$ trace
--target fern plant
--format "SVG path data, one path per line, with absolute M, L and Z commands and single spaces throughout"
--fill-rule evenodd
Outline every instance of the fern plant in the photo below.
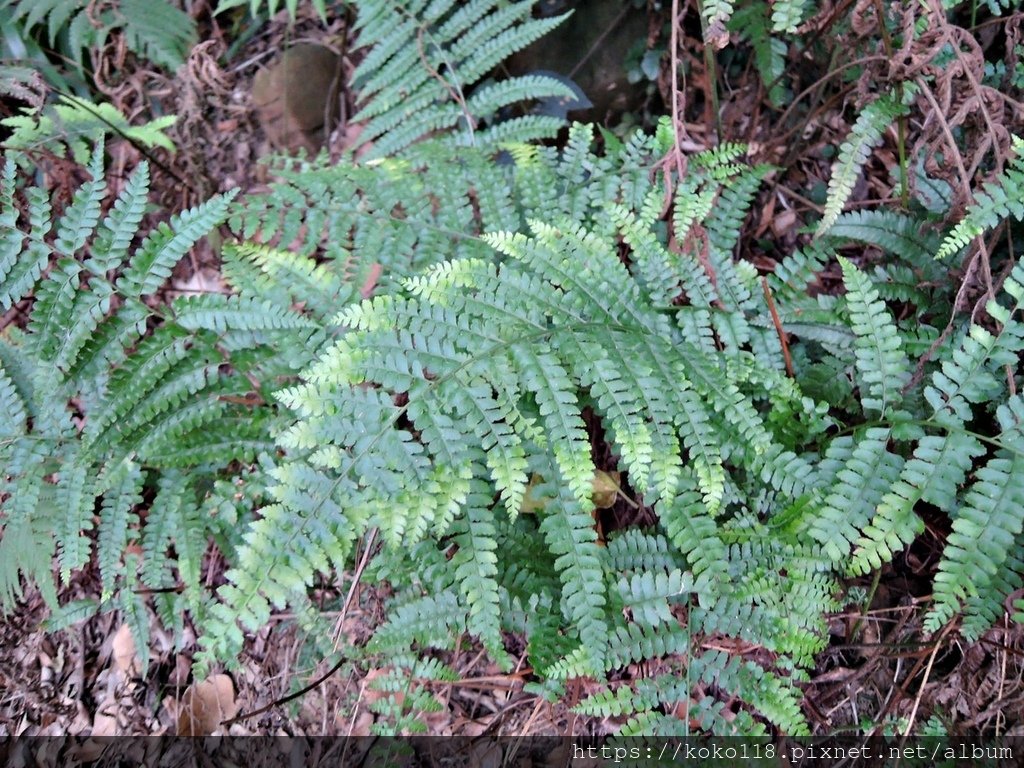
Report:
M 55 555 L 62 582 L 95 556 L 101 570 L 102 601 L 140 619 L 132 626 L 141 634 L 149 626 L 131 585 L 165 591 L 156 605 L 169 626 L 180 626 L 183 605 L 202 615 L 201 563 L 211 534 L 233 547 L 230 515 L 212 516 L 203 504 L 221 504 L 216 480 L 224 468 L 272 449 L 271 428 L 276 409 L 264 403 L 277 378 L 309 361 L 318 325 L 266 296 L 212 294 L 181 297 L 162 307 L 152 301 L 177 263 L 195 243 L 226 217 L 232 195 L 219 196 L 160 225 L 133 248 L 145 209 L 149 181 L 147 165 L 140 165 L 102 216 L 107 190 L 103 174 L 103 144 L 98 142 L 88 168 L 91 177 L 58 216 L 44 190 L 28 186 L 19 214 L 16 159 L 7 158 L 0 190 L 0 308 L 27 313 L 25 328 L 8 325 L 0 342 L 0 412 L 4 413 L 0 457 L 3 463 L 0 601 L 7 606 L 20 592 L 22 574 L 44 587 L 51 606 L 57 606 L 49 568 Z M 130 542 L 139 543 L 143 555 L 137 575 L 128 565 L 127 549 Z M 293 358 L 272 353 L 276 343 L 298 350 Z M 144 496 L 150 498 L 143 523 L 139 514 Z M 258 272 L 258 260 L 250 259 L 250 272 Z
M 319 620 L 307 594 L 317 575 L 345 573 L 356 545 L 382 544 L 366 565 L 366 578 L 389 583 L 395 598 L 365 651 L 389 659 L 376 709 L 399 729 L 415 728 L 415 710 L 437 707 L 428 686 L 456 674 L 433 654 L 471 634 L 503 668 L 510 668 L 509 632 L 524 637 L 534 693 L 556 699 L 576 677 L 592 681 L 578 713 L 624 719 L 623 734 L 808 733 L 799 687 L 828 639 L 825 616 L 844 605 L 843 580 L 876 570 L 919 536 L 925 503 L 952 520 L 926 625 L 930 632 L 959 617 L 964 636 L 974 638 L 1003 613 L 1003 599 L 1024 581 L 1021 354 L 1024 266 L 1013 266 L 984 316 L 939 335 L 951 302 L 936 291 L 937 262 L 1000 217 L 1020 217 L 1016 160 L 943 244 L 912 214 L 841 212 L 870 147 L 906 105 L 894 94 L 869 104 L 839 156 L 819 236 L 764 277 L 734 254 L 748 211 L 771 167 L 744 163 L 744 147 L 728 143 L 689 158 L 683 177 L 662 161 L 674 141 L 670 124 L 595 148 L 593 128 L 573 125 L 561 149 L 538 143 L 561 123 L 503 113 L 514 102 L 554 94 L 555 84 L 530 79 L 497 84 L 485 79 L 496 61 L 546 30 L 524 3 L 374 2 L 360 3 L 361 40 L 372 47 L 359 73 L 369 153 L 363 159 L 276 161 L 272 189 L 235 206 L 226 195 L 173 218 L 136 244 L 149 180 L 143 164 L 103 216 L 102 146 L 91 155 L 88 180 L 58 217 L 41 189 L 17 190 L 17 161 L 9 159 L 0 189 L 0 306 L 28 316 L 0 340 L 0 457 L 3 461 L 0 597 L 9 604 L 27 576 L 57 602 L 50 571 L 55 558 L 62 581 L 96 554 L 106 601 L 118 606 L 145 646 L 145 590 L 171 627 L 189 610 L 202 630 L 201 666 L 231 660 L 276 607 L 292 606 L 309 627 Z M 178 258 L 225 218 L 247 242 L 225 247 L 222 270 L 233 292 L 155 301 Z M 756 46 L 798 23 L 807 3 L 773 3 L 770 32 L 764 3 L 707 2 L 703 9 L 708 27 L 732 22 Z M 202 561 L 211 536 L 232 566 L 215 599 L 202 590 Z M 595 491 L 614 471 L 627 514 L 602 515 Z M 842 295 L 811 295 L 809 281 L 837 261 Z M 78 602 L 57 608 L 54 625 L 71 622 L 97 606 Z M 872 270 L 866 246 L 892 255 Z
M 436 562 L 447 546 L 455 550 L 390 629 L 405 643 L 448 642 L 462 625 L 507 664 L 502 630 L 525 629 L 538 667 L 553 683 L 580 675 L 598 676 L 654 653 L 685 653 L 695 638 L 720 631 L 766 644 L 793 664 L 807 664 L 823 640 L 822 612 L 834 606 L 835 583 L 820 568 L 819 546 L 808 534 L 780 540 L 760 516 L 774 494 L 796 500 L 817 480 L 813 467 L 793 450 L 802 438 L 784 432 L 794 414 L 814 433 L 825 429 L 825 409 L 802 397 L 782 371 L 779 341 L 747 319 L 764 308 L 754 273 L 732 264 L 727 250 L 764 169 L 738 166 L 735 150 L 698 157 L 693 184 L 712 193 L 729 184 L 701 218 L 729 289 L 718 292 L 695 260 L 668 251 L 650 230 L 661 209 L 662 189 L 646 171 L 658 153 L 658 139 L 636 137 L 616 153 L 594 154 L 590 129 L 575 125 L 563 153 L 510 145 L 509 197 L 519 202 L 504 231 L 451 238 L 456 249 L 467 236 L 492 250 L 438 263 L 393 292 L 343 311 L 336 320 L 351 329 L 278 398 L 297 418 L 279 441 L 290 458 L 275 471 L 274 504 L 263 509 L 206 629 L 207 660 L 228 655 L 243 639 L 235 621 L 253 629 L 266 621 L 271 606 L 299 601 L 315 572 L 343 568 L 355 540 L 374 527 L 390 549 L 381 568 L 401 574 L 404 564 Z M 660 531 L 623 540 L 622 565 L 614 569 L 595 531 L 591 490 L 595 471 L 583 408 L 599 417 L 632 484 L 660 519 Z M 802 731 L 793 673 L 782 660 L 773 672 L 721 654 L 706 657 L 707 672 L 789 732 Z M 639 552 L 670 543 L 675 563 L 645 568 Z M 610 244 L 620 236 L 634 252 L 635 272 L 627 271 Z M 702 715 L 713 730 L 729 728 L 710 698 Z M 679 624 L 671 607 L 695 600 L 689 627 Z M 692 295 L 692 305 L 675 310 L 663 297 Z M 442 622 L 437 629 L 414 629 L 423 621 Z M 732 308 L 718 319 L 713 306 Z
M 372 531 L 384 542 L 368 573 L 396 589 L 394 611 L 367 650 L 400 659 L 474 634 L 500 664 L 508 664 L 507 631 L 524 634 L 538 694 L 560 696 L 567 680 L 582 676 L 607 683 L 578 706 L 581 713 L 627 717 L 623 733 L 763 732 L 766 721 L 791 734 L 806 732 L 797 685 L 827 639 L 822 617 L 842 604 L 841 578 L 881 567 L 923 530 L 916 506 L 924 501 L 953 518 L 953 534 L 939 567 L 930 630 L 961 614 L 968 639 L 987 628 L 1022 577 L 1018 438 L 1021 404 L 1004 376 L 1024 347 L 1018 318 L 1024 273 L 1018 266 L 1003 285 L 1009 299 L 989 304 L 989 320 L 966 328 L 939 347 L 920 384 L 909 374 L 939 335 L 929 321 L 943 309 L 918 283 L 934 277 L 937 242 L 913 217 L 874 212 L 839 215 L 828 235 L 784 260 L 763 291 L 755 270 L 731 257 L 742 220 L 767 167 L 742 164 L 742 147 L 728 146 L 693 157 L 670 210 L 676 250 L 658 223 L 665 205 L 663 180 L 648 171 L 671 140 L 669 128 L 596 153 L 590 128 L 575 125 L 563 151 L 513 143 L 500 150 L 463 150 L 454 165 L 443 142 L 420 145 L 402 159 L 288 177 L 284 195 L 330 188 L 353 205 L 338 215 L 330 195 L 306 232 L 310 249 L 336 241 L 355 250 L 361 228 L 410 230 L 407 252 L 424 273 L 378 285 L 381 296 L 343 309 L 333 320 L 348 329 L 277 398 L 295 417 L 277 442 L 285 457 L 273 472 L 272 505 L 262 508 L 205 628 L 203 662 L 229 658 L 275 606 L 302 605 L 315 573 L 344 569 L 355 544 Z M 630 525 L 606 538 L 595 518 L 593 424 L 611 445 L 611 460 L 655 525 Z M 432 169 L 453 178 L 454 201 L 397 216 L 387 194 L 401 177 L 429 197 Z M 837 252 L 855 240 L 894 253 L 895 261 L 871 275 Z M 773 652 L 771 666 L 705 647 L 705 638 L 723 635 Z M 804 289 L 815 273 L 838 258 L 846 295 L 810 297 Z M 625 666 L 657 658 L 665 676 L 613 683 Z M 260 220 L 277 235 L 282 210 L 258 206 L 239 215 L 258 232 Z M 981 406 L 993 407 L 1002 431 L 993 438 L 976 433 Z M 774 296 L 795 371 L 789 379 L 779 326 L 770 319 L 766 296 Z M 492 158 L 488 204 L 483 204 L 475 170 Z M 730 695 L 751 706 L 738 718 L 722 708 Z M 889 301 L 914 306 L 911 317 L 897 320 Z M 466 212 L 440 224 L 443 207 Z
M 985 185 L 985 191 L 977 193 L 975 203 L 970 206 L 966 215 L 945 238 L 935 256 L 938 260 L 947 258 L 966 246 L 968 242 L 1005 219 L 1011 218 L 1021 221 L 1024 217 L 1024 155 L 1024 140 L 1014 136 L 1012 142 L 1014 157 L 996 180 Z
M 45 26 L 47 38 L 51 47 L 59 42 L 69 59 L 81 69 L 83 65 L 83 51 L 102 48 L 112 33 L 121 33 L 129 50 L 173 72 L 183 64 L 197 36 L 194 19 L 174 3 L 151 0 L 118 0 L 103 6 L 83 0 L 3 0 L 0 6 L 11 11 L 10 20 L 30 32 Z

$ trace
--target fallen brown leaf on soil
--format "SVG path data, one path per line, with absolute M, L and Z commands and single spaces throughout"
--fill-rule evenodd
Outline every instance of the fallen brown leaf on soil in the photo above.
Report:
M 203 736 L 210 735 L 220 727 L 220 723 L 235 716 L 238 710 L 233 682 L 227 675 L 219 674 L 191 686 L 186 690 L 179 707 L 177 722 L 177 735 L 182 736 Z
M 112 638 L 112 658 L 116 669 L 128 675 L 133 668 L 137 668 L 137 654 L 134 639 L 127 624 L 122 624 Z

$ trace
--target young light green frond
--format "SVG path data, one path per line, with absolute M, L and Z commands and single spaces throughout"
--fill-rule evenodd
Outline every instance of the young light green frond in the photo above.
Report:
M 984 185 L 984 191 L 976 194 L 974 203 L 969 207 L 966 215 L 944 239 L 935 254 L 935 259 L 944 259 L 958 252 L 973 239 L 1005 219 L 1012 217 L 1019 221 L 1024 219 L 1024 157 L 1024 139 L 1014 136 L 1013 145 L 1015 156 L 994 181 Z
M 902 401 L 902 388 L 909 379 L 910 368 L 899 334 L 887 309 L 868 278 L 848 260 L 839 258 L 847 290 L 846 299 L 852 328 L 856 336 L 854 345 L 861 392 L 861 401 L 866 412 L 888 414 Z
M 854 185 L 873 148 L 878 144 L 886 130 L 901 116 L 907 113 L 908 107 L 893 92 L 882 96 L 864 107 L 854 124 L 849 135 L 839 148 L 837 159 L 833 165 L 824 212 L 816 231 L 817 238 L 826 233 L 836 221 L 853 191 Z M 904 83 L 904 91 L 909 97 L 913 88 Z
M 95 103 L 83 98 L 62 94 L 56 104 L 37 110 L 28 110 L 0 121 L 12 133 L 5 143 L 9 149 L 36 150 L 42 146 L 64 148 L 78 164 L 87 165 L 97 138 L 107 134 L 116 134 L 149 148 L 161 148 L 174 152 L 175 146 L 165 131 L 176 122 L 176 115 L 165 115 L 140 125 L 132 125 L 126 116 L 110 103 Z M 28 167 L 28 154 L 16 156 L 20 165 Z M 89 18 L 83 13 L 79 18 L 84 20 L 89 28 Z

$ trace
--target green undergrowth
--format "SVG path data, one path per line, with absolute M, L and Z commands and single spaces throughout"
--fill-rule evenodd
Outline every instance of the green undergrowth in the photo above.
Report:
M 153 227 L 145 223 L 149 168 L 143 164 L 111 195 L 104 181 L 104 144 L 96 142 L 85 182 L 63 206 L 19 172 L 25 157 L 9 152 L 0 189 L 0 307 L 18 317 L 0 336 L 1 600 L 9 608 L 29 581 L 41 586 L 58 629 L 100 609 L 117 608 L 147 649 L 147 592 L 163 622 L 181 633 L 186 616 L 200 631 L 197 673 L 237 661 L 247 638 L 282 610 L 294 610 L 310 633 L 331 636 L 310 599 L 314 587 L 343 587 L 369 547 L 362 580 L 389 586 L 388 615 L 358 657 L 388 660 L 377 704 L 380 730 L 415 730 L 417 713 L 437 706 L 428 685 L 457 678 L 443 655 L 469 636 L 505 671 L 516 666 L 513 648 L 524 647 L 532 693 L 562 701 L 576 678 L 591 680 L 577 713 L 618 720 L 624 734 L 807 734 L 801 689 L 829 641 L 827 617 L 855 599 L 848 586 L 889 563 L 924 531 L 924 513 L 950 521 L 924 626 L 935 633 L 951 622 L 971 641 L 1003 616 L 1005 598 L 1024 581 L 1024 400 L 1019 393 L 1024 269 L 997 240 L 987 255 L 1003 276 L 970 317 L 961 313 L 943 261 L 988 232 L 1019 231 L 1023 179 L 1020 154 L 1010 158 L 946 237 L 921 196 L 909 207 L 843 212 L 854 174 L 914 94 L 909 86 L 866 107 L 839 155 L 824 219 L 766 274 L 741 257 L 752 206 L 780 168 L 749 161 L 746 146 L 728 143 L 681 158 L 670 121 L 621 139 L 529 115 L 529 105 L 564 88 L 553 79 L 487 80 L 494 65 L 547 30 L 524 3 L 381 2 L 360 3 L 359 29 L 372 48 L 356 76 L 370 133 L 365 154 L 273 161 L 274 184 L 261 194 L 220 196 Z M 171 270 L 202 237 L 226 223 L 234 235 L 221 254 L 226 292 L 174 297 Z M 100 568 L 102 595 L 61 606 L 59 587 L 92 562 Z M 790 34 L 806 11 L 794 2 L 773 5 L 772 34 Z M 207 554 L 215 546 L 229 566 L 222 586 L 210 591 Z M 612 518 L 594 483 L 618 477 Z M 732 3 L 704 4 L 709 26 L 730 19 Z M 502 107 L 521 102 L 520 115 L 503 118 Z

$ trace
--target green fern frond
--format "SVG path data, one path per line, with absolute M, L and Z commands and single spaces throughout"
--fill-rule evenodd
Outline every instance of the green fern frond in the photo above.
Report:
M 227 245 L 222 254 L 222 275 L 246 299 L 269 301 L 279 310 L 289 311 L 299 304 L 323 325 L 343 306 L 356 298 L 356 290 L 351 284 L 326 266 L 317 263 L 309 258 L 283 250 L 247 244 Z
M 147 586 L 166 587 L 181 578 L 185 591 L 157 600 L 158 613 L 180 629 L 186 606 L 201 620 L 205 601 L 199 569 L 210 534 L 220 524 L 198 514 L 197 489 L 212 484 L 233 462 L 249 460 L 272 446 L 270 435 L 278 428 L 276 408 L 247 399 L 263 374 L 273 369 L 264 362 L 276 343 L 295 349 L 283 357 L 296 367 L 308 362 L 313 353 L 301 351 L 321 326 L 291 310 L 249 297 L 203 296 L 179 300 L 169 308 L 151 308 L 145 299 L 155 293 L 183 254 L 226 215 L 230 195 L 174 219 L 133 249 L 148 193 L 148 169 L 143 165 L 130 176 L 101 223 L 106 194 L 100 141 L 88 168 L 91 178 L 72 194 L 70 203 L 54 221 L 47 193 L 31 186 L 23 191 L 27 215 L 19 216 L 16 161 L 7 157 L 0 187 L 0 295 L 6 305 L 31 300 L 25 330 L 9 327 L 0 346 L 1 457 L 6 473 L 0 486 L 4 570 L 0 574 L 0 593 L 7 602 L 20 591 L 22 576 L 37 584 L 49 601 L 54 592 L 50 565 L 56 556 L 62 581 L 88 562 L 96 546 L 104 604 L 118 605 L 148 627 L 148 619 L 134 596 L 125 597 L 138 567 L 125 561 L 130 543 L 140 538 L 143 550 L 142 577 Z M 157 488 L 153 504 L 145 509 L 146 487 Z
M 827 232 L 837 220 L 852 192 L 855 182 L 871 151 L 881 139 L 884 133 L 895 120 L 908 112 L 907 100 L 914 94 L 914 85 L 905 83 L 902 87 L 904 94 L 902 100 L 892 93 L 882 96 L 864 107 L 854 124 L 848 137 L 839 148 L 838 157 L 833 165 L 824 212 L 815 233 L 818 238 Z
M 633 575 L 628 581 L 624 578 L 619 581 L 618 588 L 622 600 L 631 613 L 633 620 L 640 624 L 655 627 L 675 620 L 670 609 L 670 602 L 678 599 L 691 591 L 692 585 L 688 584 L 687 577 L 679 568 L 668 572 L 660 572 L 648 570 Z
M 938 237 L 936 233 L 927 229 L 927 224 L 917 217 L 886 210 L 863 210 L 845 213 L 839 216 L 828 232 L 829 237 L 838 240 L 853 240 L 875 246 L 898 256 L 911 265 L 927 265 L 938 245 Z
M 863 527 L 850 567 L 851 572 L 860 574 L 879 567 L 911 542 L 925 527 L 913 508 L 919 500 L 923 500 L 948 513 L 955 509 L 957 492 L 972 464 L 972 460 L 983 453 L 983 447 L 973 436 L 955 432 L 942 436 L 929 435 L 922 438 L 914 449 L 914 453 L 904 466 L 899 477 L 878 504 L 871 522 Z
M 500 4 L 492 0 L 474 0 L 468 3 L 438 2 L 427 4 L 390 0 L 374 0 L 360 4 L 357 25 L 360 42 L 371 49 L 353 75 L 353 85 L 359 93 L 361 108 L 354 119 L 366 123 L 358 141 L 369 146 L 372 157 L 385 157 L 397 154 L 431 132 L 449 132 L 471 146 L 485 139 L 488 143 L 539 138 L 532 123 L 507 124 L 503 133 L 480 133 L 485 125 L 499 118 L 501 109 L 520 101 L 550 98 L 574 98 L 572 91 L 556 79 L 537 75 L 514 78 L 500 84 L 479 84 L 496 65 L 556 27 L 566 16 L 532 20 L 532 0 Z M 545 118 L 541 135 L 549 136 L 561 123 Z
M 249 12 L 254 17 L 265 14 L 268 18 L 275 16 L 282 5 L 282 0 L 220 0 L 214 12 L 216 14 L 220 14 L 231 9 L 248 6 Z M 284 0 L 283 6 L 292 22 L 296 19 L 298 8 L 299 0 Z M 322 20 L 327 18 L 326 0 L 309 0 L 312 6 Z
M 294 312 L 254 298 L 216 294 L 177 298 L 172 305 L 174 320 L 182 328 L 195 332 L 205 330 L 220 333 L 230 330 L 237 331 L 254 331 L 284 329 L 311 328 L 317 327 L 315 323 Z
M 145 475 L 136 464 L 129 462 L 104 479 L 103 497 L 99 526 L 100 533 L 96 556 L 101 569 L 103 600 L 109 599 L 114 593 L 117 581 L 124 573 L 122 558 L 129 542 L 137 535 L 135 529 L 139 519 L 134 509 L 141 502 Z
M 145 297 L 156 292 L 169 277 L 173 267 L 206 233 L 226 219 L 230 203 L 237 193 L 233 191 L 213 198 L 197 207 L 176 215 L 166 224 L 162 224 L 146 238 L 130 259 L 128 266 L 117 284 L 117 289 L 129 295 Z
M 1014 157 L 995 180 L 984 185 L 984 191 L 976 194 L 974 203 L 969 207 L 966 215 L 944 239 L 935 254 L 935 259 L 944 259 L 956 253 L 986 230 L 1011 217 L 1019 221 L 1024 219 L 1024 157 L 1024 139 L 1013 136 Z
M 860 530 L 868 521 L 885 492 L 893 485 L 902 467 L 902 460 L 887 450 L 891 430 L 880 428 L 867 429 L 863 438 L 857 441 L 843 467 L 836 475 L 836 481 L 828 492 L 809 532 L 821 544 L 826 555 L 837 565 L 846 561 L 850 553 L 850 546 L 858 537 Z
M 404 549 L 428 546 L 431 537 L 451 537 L 453 559 L 430 566 L 429 594 L 452 593 L 468 629 L 501 659 L 504 627 L 526 632 L 530 656 L 550 679 L 603 674 L 636 660 L 686 647 L 689 635 L 670 609 L 672 602 L 718 605 L 725 594 L 739 594 L 724 610 L 761 611 L 744 630 L 759 642 L 784 626 L 787 637 L 771 647 L 802 665 L 821 647 L 821 611 L 832 605 L 833 582 L 810 573 L 783 587 L 781 571 L 798 572 L 796 557 L 810 559 L 808 544 L 732 554 L 720 528 L 742 538 L 746 483 L 765 476 L 781 499 L 806 492 L 816 479 L 812 464 L 782 441 L 796 413 L 816 423 L 823 412 L 781 374 L 775 357 L 769 365 L 747 348 L 746 314 L 729 324 L 707 323 L 708 346 L 685 336 L 685 308 L 654 307 L 648 285 L 668 300 L 684 293 L 687 277 L 664 278 L 656 264 L 670 263 L 655 235 L 658 181 L 642 170 L 655 144 L 633 139 L 607 156 L 591 151 L 592 131 L 574 126 L 564 151 L 510 144 L 511 165 L 498 186 L 505 229 L 481 235 L 475 214 L 453 222 L 447 238 L 432 241 L 433 252 L 452 255 L 370 300 L 343 308 L 329 321 L 348 327 L 302 374 L 302 381 L 276 395 L 296 420 L 278 436 L 287 459 L 275 472 L 274 503 L 262 510 L 211 613 L 203 659 L 220 657 L 242 638 L 238 625 L 256 628 L 274 605 L 301 604 L 315 573 L 344 566 L 355 540 L 373 526 L 386 544 L 382 562 L 405 562 Z M 764 312 L 755 272 L 731 262 L 731 247 L 766 169 L 736 165 L 740 147 L 728 147 L 696 164 L 712 207 L 701 215 L 736 314 Z M 620 466 L 665 530 L 665 559 L 629 536 L 600 547 L 591 497 L 595 469 L 588 423 L 599 422 Z M 440 151 L 426 142 L 401 159 L 344 171 L 364 174 L 368 190 L 417 157 Z M 646 265 L 622 259 L 614 237 L 651 255 Z M 419 169 L 416 163 L 406 189 L 417 195 Z M 229 270 L 242 274 L 242 259 L 229 255 Z M 414 199 L 403 205 L 409 216 L 420 216 Z M 368 208 L 356 227 L 380 215 Z M 460 159 L 471 168 L 476 158 L 470 149 Z M 388 578 L 408 580 L 394 564 Z M 255 297 L 258 282 L 242 280 Z
M 193 18 L 187 13 L 169 2 L 154 2 L 150 0 L 119 0 L 118 13 L 123 20 L 123 31 L 127 47 L 172 72 L 181 67 L 198 38 Z
M 972 614 L 987 613 L 986 603 L 1000 604 L 1007 588 L 1016 589 L 1023 577 L 1021 561 L 1015 556 L 1024 524 L 1024 451 L 1019 450 L 1024 441 L 1024 401 L 1019 395 L 1011 398 L 997 410 L 997 417 L 1002 429 L 998 442 L 1011 447 L 997 450 L 984 466 L 978 469 L 957 513 L 934 582 L 934 604 L 925 622 L 926 631 L 934 632 L 959 611 L 963 602 L 973 603 Z M 970 627 L 969 639 L 973 639 L 989 625 L 975 622 Z
M 931 382 L 924 390 L 924 397 L 934 410 L 934 419 L 940 423 L 960 427 L 972 420 L 971 404 L 996 400 L 1004 388 L 1001 367 L 1013 363 L 1016 357 L 1024 348 L 1024 340 L 1019 320 L 1013 319 L 1024 303 L 1024 265 L 1018 263 L 1004 282 L 1004 288 L 1012 300 L 1007 308 L 996 301 L 990 301 L 985 309 L 999 324 L 994 334 L 978 324 L 972 324 L 932 376 Z
M 131 51 L 171 71 L 182 65 L 197 37 L 195 22 L 191 16 L 170 2 L 157 2 L 153 0 L 117 0 L 113 8 L 103 13 L 96 13 L 85 0 L 5 0 L 3 5 L 12 9 L 11 20 L 22 24 L 26 30 L 31 30 L 45 21 L 50 44 L 54 44 L 62 31 L 67 31 L 67 53 L 79 68 L 83 67 L 82 56 L 83 49 L 101 48 L 112 32 L 119 31 L 124 35 L 126 44 Z
M 762 82 L 766 87 L 771 84 L 768 95 L 773 105 L 779 106 L 785 101 L 785 90 L 782 78 L 785 71 L 787 43 L 773 35 L 783 32 L 793 32 L 802 19 L 805 0 L 782 0 L 771 4 L 770 17 L 767 3 L 753 3 L 741 8 L 734 13 L 728 26 L 731 31 L 735 31 L 749 40 L 754 53 L 754 62 Z
M 903 387 L 909 379 L 909 363 L 903 350 L 900 337 L 893 323 L 891 316 L 867 277 L 848 260 L 839 258 L 847 290 L 846 301 L 850 313 L 851 327 L 856 335 L 854 347 L 861 386 L 861 401 L 866 412 L 888 414 L 901 403 Z

